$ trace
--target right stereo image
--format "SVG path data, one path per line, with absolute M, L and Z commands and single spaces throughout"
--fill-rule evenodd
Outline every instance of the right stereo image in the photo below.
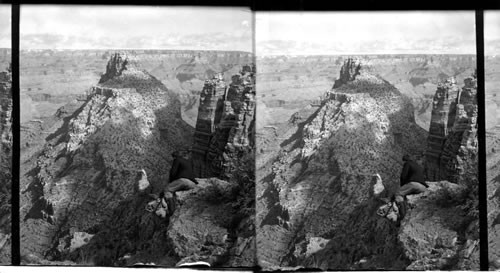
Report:
M 489 266 L 490 270 L 500 270 L 500 117 L 500 55 L 500 11 L 485 11 L 484 16 L 485 84 L 486 142 L 487 193 L 488 242 L 488 252 Z
M 475 11 L 455 12 L 404 12 L 256 13 L 257 94 L 256 217 L 258 263 L 265 270 L 296 270 L 302 268 L 328 270 L 479 270 L 480 260 L 478 189 L 478 123 Z M 493 235 L 492 241 L 498 241 L 498 235 Z

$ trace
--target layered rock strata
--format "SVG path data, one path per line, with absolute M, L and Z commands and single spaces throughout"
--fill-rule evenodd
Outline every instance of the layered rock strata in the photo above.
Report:
M 152 200 L 151 194 L 159 192 L 166 184 L 170 168 L 171 159 L 170 154 L 175 150 L 188 150 L 192 143 L 193 130 L 181 120 L 179 98 L 146 71 L 138 69 L 138 64 L 121 55 L 113 55 L 99 84 L 91 88 L 85 95 L 85 103 L 73 113 L 67 113 L 72 109 L 60 108 L 55 115 L 61 117 L 58 131 L 48 137 L 46 146 L 25 163 L 32 168 L 26 168 L 23 178 L 22 209 L 22 255 L 24 263 L 49 264 L 79 264 L 103 266 L 131 266 L 137 263 L 171 267 L 183 262 L 204 260 L 217 267 L 250 267 L 255 265 L 255 234 L 253 202 L 254 198 L 253 181 L 250 176 L 241 180 L 197 179 L 199 183 L 195 189 L 177 194 L 177 209 L 171 217 L 164 219 L 145 211 L 146 204 Z
M 120 202 L 134 194 L 134 185 L 135 173 L 143 167 L 150 175 L 150 181 L 157 191 L 163 186 L 168 176 L 169 167 L 171 162 L 170 153 L 176 149 L 190 145 L 192 130 L 180 119 L 180 103 L 177 97 L 155 78 L 148 73 L 135 67 L 124 65 L 126 58 L 117 54 L 110 59 L 105 75 L 98 86 L 92 89 L 83 105 L 70 115 L 59 121 L 59 129 L 47 137 L 44 148 L 23 164 L 21 183 L 21 256 L 33 255 L 49 260 L 59 260 L 62 256 L 61 240 L 69 240 L 82 232 L 91 235 L 95 234 L 101 225 L 105 225 L 120 206 Z M 120 67 L 121 73 L 116 73 L 116 67 Z
M 11 90 L 12 80 L 12 75 L 9 67 L 8 71 L 0 72 L 0 201 L 0 264 L 9 264 L 11 261 L 11 251 L 10 247 L 11 237 L 11 201 L 12 157 L 12 94 Z
M 254 142 L 255 112 L 255 66 L 247 65 L 242 68 L 239 74 L 233 75 L 231 83 L 227 86 L 220 76 L 206 82 L 201 95 L 193 149 L 197 172 L 202 176 L 228 177 L 233 173 L 241 169 L 247 160 L 252 160 L 248 156 L 255 146 Z M 208 163 L 203 166 L 204 162 Z
M 397 240 L 397 229 L 392 224 L 377 216 L 375 212 L 379 204 L 378 197 L 390 194 L 398 187 L 403 154 L 422 154 L 425 150 L 426 132 L 415 123 L 412 104 L 396 88 L 380 77 L 367 73 L 356 60 L 347 60 L 341 70 L 345 83 L 336 82 L 333 90 L 327 93 L 319 108 L 309 117 L 289 123 L 290 129 L 267 145 L 280 145 L 280 150 L 272 156 L 266 155 L 267 160 L 259 160 L 257 191 L 258 258 L 260 265 L 267 269 L 301 266 L 325 269 L 352 269 L 357 261 L 367 256 L 372 257 L 370 268 L 403 269 L 408 262 L 399 254 L 403 251 Z M 375 185 L 379 184 L 376 173 L 386 183 L 379 188 L 377 196 L 373 194 Z
M 464 180 L 474 178 L 477 182 L 477 101 L 476 97 L 477 91 L 477 84 L 475 76 L 464 79 L 464 85 L 460 90 L 456 85 L 453 79 L 448 80 L 439 86 L 434 98 L 433 104 L 432 119 L 429 131 L 428 144 L 428 148 L 426 154 L 426 171 L 428 179 L 433 181 L 442 180 L 458 183 Z
M 195 129 L 193 148 L 193 161 L 195 166 L 195 170 L 200 177 L 207 176 L 209 175 L 209 171 L 204 165 L 207 159 L 207 154 L 210 147 L 210 143 L 214 133 L 216 125 L 220 123 L 223 110 L 223 103 L 227 89 L 226 84 L 221 75 L 218 75 L 211 80 L 206 80 L 202 91 L 200 95 L 200 101 L 198 111 L 198 116 Z
M 289 116 L 312 102 L 332 85 L 332 80 L 339 78 L 343 60 L 346 56 L 276 56 L 259 57 L 259 88 L 267 92 L 260 94 L 259 103 L 268 107 L 270 117 L 258 118 L 259 123 L 266 123 L 274 126 L 286 122 Z M 405 95 L 411 98 L 414 106 L 416 121 L 422 128 L 428 130 L 431 116 L 432 100 L 438 84 L 453 75 L 460 83 L 474 71 L 476 55 L 372 55 L 356 56 L 363 64 L 363 71 L 369 68 L 371 73 L 379 75 L 392 84 Z

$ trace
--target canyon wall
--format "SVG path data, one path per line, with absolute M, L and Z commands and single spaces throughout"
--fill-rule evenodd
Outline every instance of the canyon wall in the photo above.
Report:
M 0 264 L 10 264 L 11 260 L 11 198 L 12 194 L 11 190 L 12 170 L 12 93 L 11 89 L 12 81 L 12 76 L 10 66 L 7 71 L 0 72 L 0 201 Z
M 500 104 L 500 71 L 500 56 L 496 56 L 485 56 L 485 84 L 486 138 L 486 156 L 487 178 L 487 187 L 488 227 L 488 253 L 490 264 L 490 270 L 500 270 L 500 155 L 500 135 L 499 116 L 500 112 L 498 108 Z
M 363 70 L 362 62 L 347 59 L 341 69 L 345 83 L 335 83 L 335 88 L 323 95 L 318 108 L 298 112 L 289 122 L 287 128 L 278 128 L 274 140 L 259 144 L 257 190 L 257 234 L 259 264 L 267 269 L 303 267 L 342 270 L 359 268 L 355 263 L 369 256 L 368 269 L 404 269 L 408 262 L 400 254 L 404 252 L 398 241 L 397 227 L 374 213 L 381 203 L 378 198 L 392 194 L 398 187 L 403 155 L 407 153 L 419 155 L 425 151 L 426 132 L 416 124 L 411 102 L 392 85 L 383 79 Z M 268 151 L 274 146 L 280 147 L 271 155 Z
M 444 84 L 439 85 L 433 100 L 433 106 L 431 123 L 429 131 L 428 144 L 428 149 L 426 153 L 426 170 L 427 178 L 434 181 L 445 180 L 456 183 L 461 183 L 467 180 L 477 180 L 477 85 L 476 76 L 464 79 L 464 87 L 458 88 L 454 79 L 447 80 Z M 466 183 L 474 183 L 469 181 Z
M 258 76 L 259 88 L 266 91 L 259 94 L 259 104 L 265 104 L 269 113 L 274 118 L 270 118 L 266 121 L 266 125 L 276 125 L 287 121 L 288 117 L 295 111 L 311 103 L 331 87 L 332 82 L 339 79 L 343 60 L 349 56 L 267 56 L 258 59 Z M 474 55 L 387 55 L 369 55 L 351 56 L 363 63 L 363 70 L 379 76 L 393 85 L 404 95 L 411 98 L 417 123 L 424 129 L 428 130 L 430 121 L 432 101 L 437 85 L 448 77 L 453 76 L 460 82 L 471 74 L 475 65 L 476 59 Z M 265 115 L 260 110 L 258 115 Z
M 205 166 L 205 162 L 208 162 L 208 152 L 213 135 L 216 127 L 220 122 L 223 110 L 223 104 L 227 91 L 227 87 L 225 82 L 219 74 L 218 76 L 206 81 L 200 96 L 200 101 L 198 111 L 198 116 L 195 129 L 193 148 L 193 161 L 195 172 L 198 176 L 203 177 L 209 176 L 211 172 L 209 168 Z
M 82 90 L 86 90 L 100 80 L 102 67 L 106 66 L 109 58 L 113 55 L 111 50 L 21 50 L 20 55 L 20 82 L 22 110 L 21 117 L 21 122 L 26 123 L 33 119 L 40 119 L 50 116 L 54 110 L 70 102 L 82 94 Z M 205 79 L 210 78 L 218 72 L 225 72 L 225 80 L 229 81 L 232 74 L 237 73 L 241 65 L 252 61 L 252 54 L 247 52 L 230 51 L 150 50 L 121 50 L 122 54 L 127 56 L 128 61 L 135 67 L 145 70 L 159 80 L 170 90 L 180 96 L 183 109 L 183 119 L 194 127 L 196 120 L 198 106 L 196 102 Z
M 119 76 L 110 68 L 120 66 L 119 60 L 121 56 L 114 55 L 110 60 L 105 75 L 112 76 L 95 87 L 81 107 L 70 113 L 64 114 L 68 109 L 61 109 L 56 113 L 64 117 L 53 124 L 58 129 L 47 137 L 45 145 L 21 166 L 21 256 L 33 255 L 49 260 L 60 260 L 67 249 L 66 241 L 83 232 L 91 235 L 97 232 L 99 226 L 104 224 L 109 220 L 122 201 L 134 194 L 136 174 L 141 169 L 147 170 L 153 188 L 158 190 L 164 186 L 167 178 L 171 161 L 170 153 L 180 147 L 188 147 L 191 143 L 192 129 L 180 119 L 180 103 L 176 95 L 171 92 L 158 80 L 145 71 L 128 64 Z
M 239 73 L 232 76 L 231 82 L 228 86 L 220 76 L 206 82 L 200 97 L 200 104 L 198 112 L 198 118 L 194 137 L 195 141 L 193 148 L 193 160 L 195 164 L 195 170 L 201 177 L 212 176 L 230 178 L 236 172 L 240 171 L 248 165 L 247 161 L 252 160 L 250 155 L 255 146 L 254 140 L 255 136 L 255 65 L 245 65 Z M 253 169 L 247 171 L 253 173 Z
M 177 193 L 177 207 L 173 215 L 165 219 L 145 211 L 146 204 L 152 200 L 151 194 L 158 194 L 167 184 L 172 159 L 171 152 L 178 150 L 185 151 L 191 148 L 195 131 L 182 120 L 180 95 L 167 88 L 156 78 L 138 66 L 135 59 L 118 53 L 111 56 L 98 84 L 89 89 L 78 98 L 84 103 L 76 108 L 68 104 L 59 108 L 50 120 L 46 119 L 40 122 L 41 127 L 50 127 L 54 132 L 47 136 L 43 148 L 25 156 L 26 160 L 22 165 L 21 253 L 24 263 L 60 265 L 78 264 L 104 266 L 131 266 L 136 263 L 153 263 L 158 266 L 173 267 L 183 262 L 205 260 L 214 266 L 229 267 L 250 267 L 255 265 L 254 182 L 252 176 L 228 177 L 226 181 L 211 177 L 196 180 L 200 183 L 193 190 Z M 223 149 L 229 166 L 244 167 L 243 173 L 254 174 L 253 161 L 248 159 L 240 166 L 233 153 L 250 152 L 254 145 L 250 142 L 253 116 L 253 82 L 249 82 L 255 70 L 245 65 L 239 74 L 235 75 L 225 94 L 224 107 L 212 113 L 231 126 L 226 138 L 218 140 L 227 142 Z M 203 158 L 202 166 L 208 166 L 212 177 L 214 170 L 207 158 Z M 211 121 L 201 114 L 200 123 Z M 139 189 L 138 183 L 149 185 L 146 189 Z M 207 149 L 211 149 L 211 143 L 205 143 Z M 214 134 L 221 128 L 217 125 Z

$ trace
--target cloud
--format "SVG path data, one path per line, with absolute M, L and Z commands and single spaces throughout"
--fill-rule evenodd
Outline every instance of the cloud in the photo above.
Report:
M 484 41 L 485 55 L 500 55 L 500 11 L 485 11 L 484 20 Z
M 11 42 L 11 5 L 8 5 L 0 4 L 0 48 L 11 48 L 12 43 Z
M 500 39 L 495 40 L 491 40 L 491 39 L 484 43 L 485 53 L 485 55 L 489 56 L 494 55 L 499 56 L 500 54 Z
M 336 12 L 256 13 L 256 48 L 257 54 L 263 54 L 278 55 L 287 52 L 294 55 L 321 55 L 344 54 L 433 53 L 440 54 L 462 53 L 475 54 L 474 12 Z M 279 41 L 287 41 L 280 45 Z
M 217 33 L 170 36 L 165 35 L 153 37 L 145 35 L 124 37 L 120 40 L 113 39 L 103 36 L 94 36 L 84 37 L 77 35 L 68 36 L 56 34 L 29 34 L 21 35 L 21 49 L 43 49 L 47 48 L 58 49 L 94 49 L 103 48 L 116 49 L 120 48 L 127 49 L 171 49 L 186 50 L 190 49 L 211 50 L 240 50 L 244 51 L 252 46 L 252 37 L 246 33 L 238 33 L 234 34 L 230 33 L 216 32 Z
M 157 49 L 227 50 L 252 51 L 252 29 L 249 27 L 252 15 L 249 9 L 233 8 L 162 7 L 94 6 L 46 6 L 24 5 L 21 9 L 21 48 L 26 49 L 34 48 L 83 49 L 114 49 L 118 48 Z

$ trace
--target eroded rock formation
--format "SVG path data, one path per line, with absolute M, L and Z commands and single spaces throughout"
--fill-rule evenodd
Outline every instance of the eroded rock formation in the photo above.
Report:
M 258 57 L 259 65 L 259 90 L 265 90 L 265 94 L 259 94 L 259 110 L 262 104 L 270 108 L 272 115 L 269 119 L 258 118 L 259 124 L 263 122 L 274 126 L 278 124 L 285 123 L 290 115 L 309 104 L 328 89 L 332 87 L 332 79 L 339 79 L 342 62 L 347 56 L 275 56 Z M 431 116 L 432 102 L 438 83 L 452 76 L 460 83 L 473 72 L 476 60 L 475 55 L 412 55 L 384 54 L 386 55 L 365 55 L 351 56 L 362 62 L 364 71 L 370 70 L 372 74 L 380 76 L 391 83 L 403 94 L 410 98 L 414 107 L 416 123 L 428 131 Z M 264 113 L 258 111 L 258 116 Z
M 469 183 L 473 184 L 477 182 L 477 101 L 476 97 L 477 91 L 477 84 L 475 76 L 464 79 L 464 85 L 460 90 L 456 85 L 454 79 L 450 79 L 439 86 L 434 97 L 431 126 L 429 130 L 428 147 L 426 154 L 426 165 L 427 179 L 433 181 L 446 180 L 456 183 Z
M 102 75 L 100 81 L 99 79 L 99 83 L 103 83 L 115 77 L 121 76 L 122 72 L 127 69 L 127 65 L 128 61 L 127 58 L 122 58 L 121 54 L 115 53 L 115 54 L 111 56 L 111 58 L 106 67 L 106 69 L 105 74 Z
M 82 232 L 92 235 L 96 233 L 99 226 L 105 225 L 121 205 L 121 201 L 133 195 L 135 174 L 139 169 L 144 168 L 149 174 L 152 185 L 158 189 L 166 181 L 171 161 L 170 154 L 176 148 L 190 146 L 192 130 L 180 120 L 180 101 L 163 84 L 147 72 L 132 66 L 127 66 L 118 74 L 114 72 L 116 67 L 124 67 L 126 56 L 114 55 L 109 62 L 105 76 L 89 95 L 84 104 L 69 116 L 59 121 L 59 129 L 48 137 L 44 148 L 25 163 L 21 179 L 21 256 L 33 255 L 49 260 L 60 260 L 71 245 L 64 243 Z M 111 251 L 120 245 L 112 244 L 102 249 Z
M 402 223 L 399 238 L 405 250 L 405 254 L 411 263 L 406 269 L 419 270 L 478 270 L 479 266 L 478 182 L 477 143 L 477 85 L 475 75 L 464 80 L 464 85 L 461 89 L 456 86 L 454 79 L 449 79 L 439 86 L 433 101 L 432 121 L 429 129 L 428 146 L 426 154 L 426 170 L 428 180 L 441 182 L 427 182 L 430 186 L 428 192 L 410 197 L 410 202 L 417 206 L 409 212 Z
M 245 64 L 239 74 L 233 75 L 231 83 L 227 86 L 220 75 L 211 80 L 207 80 L 201 94 L 199 111 L 195 135 L 195 142 L 193 148 L 196 170 L 202 177 L 211 176 L 230 178 L 232 174 L 240 170 L 247 161 L 251 160 L 250 155 L 255 146 L 254 142 L 255 118 L 255 66 Z M 254 170 L 244 170 L 252 172 Z
M 200 100 L 194 138 L 193 149 L 193 161 L 195 168 L 195 172 L 200 176 L 207 176 L 210 174 L 210 170 L 204 166 L 207 159 L 207 154 L 210 147 L 211 140 L 215 132 L 216 125 L 220 123 L 223 110 L 223 103 L 227 89 L 226 84 L 221 75 L 218 75 L 212 79 L 206 80 L 202 91 L 200 95 Z
M 192 144 L 193 129 L 181 120 L 179 98 L 147 72 L 138 68 L 138 64 L 119 54 L 110 57 L 106 72 L 98 85 L 88 90 L 84 104 L 73 113 L 67 113 L 72 109 L 60 108 L 55 115 L 61 117 L 58 131 L 48 137 L 46 147 L 27 161 L 32 166 L 23 176 L 22 243 L 22 255 L 26 263 L 61 264 L 71 263 L 107 266 L 128 266 L 138 263 L 152 263 L 159 266 L 172 267 L 181 262 L 189 260 L 205 260 L 216 266 L 234 267 L 239 266 L 255 266 L 254 190 L 254 181 L 251 176 L 241 180 L 234 178 L 225 181 L 214 178 L 198 179 L 199 185 L 195 189 L 178 194 L 178 208 L 168 220 L 145 211 L 146 204 L 153 199 L 150 194 L 157 193 L 166 185 L 171 160 L 170 154 L 175 150 L 188 150 Z M 236 78 L 233 82 L 236 95 L 229 106 L 237 108 L 238 83 L 245 87 L 245 82 L 238 82 Z M 236 130 L 234 136 L 226 139 L 230 144 L 239 142 L 242 133 Z M 244 166 L 247 173 L 253 173 L 253 159 Z M 231 115 L 229 111 L 218 113 L 223 119 Z M 235 129 L 249 124 L 242 122 L 234 124 Z
M 356 76 L 360 74 L 361 64 L 359 60 L 349 58 L 344 64 L 341 68 L 339 77 L 340 78 L 335 81 L 333 88 L 337 88 L 345 84 L 354 80 L 355 80 Z
M 111 50 L 21 50 L 20 57 L 23 61 L 20 67 L 21 115 L 21 123 L 25 126 L 31 126 L 34 120 L 51 118 L 54 110 L 81 96 L 82 92 L 99 81 L 103 70 L 107 65 L 108 61 L 115 53 Z M 121 50 L 122 56 L 127 55 L 128 61 L 149 73 L 159 80 L 171 91 L 179 95 L 181 100 L 183 120 L 194 127 L 196 122 L 199 94 L 205 79 L 213 76 L 216 71 L 225 73 L 228 82 L 232 74 L 237 73 L 242 65 L 251 62 L 252 58 L 250 52 L 226 51 L 172 50 Z M 10 53 L 0 50 L 0 62 L 10 60 Z M 118 65 L 113 70 L 118 73 L 123 67 Z M 31 138 L 26 140 L 22 139 L 22 143 L 35 141 Z M 29 128 L 38 134 L 42 132 Z
M 282 126 L 274 128 L 275 138 L 259 142 L 257 195 L 258 257 L 260 265 L 267 269 L 303 267 L 340 270 L 365 269 L 416 269 L 423 270 L 478 269 L 478 232 L 477 209 L 477 173 L 475 157 L 470 155 L 475 152 L 475 93 L 473 80 L 467 82 L 456 102 L 446 100 L 451 88 L 444 86 L 438 90 L 434 122 L 430 133 L 443 132 L 457 137 L 446 138 L 438 149 L 439 154 L 449 153 L 460 144 L 461 148 L 446 164 L 448 178 L 453 181 L 430 182 L 429 192 L 409 198 L 413 206 L 399 226 L 375 214 L 381 203 L 379 197 L 392 195 L 398 187 L 403 154 L 411 154 L 420 162 L 426 150 L 427 133 L 415 123 L 411 101 L 385 80 L 368 72 L 355 60 L 347 60 L 341 70 L 341 80 L 336 82 L 333 89 L 325 94 L 316 111 L 311 106 L 294 114 L 287 127 Z M 454 105 L 457 110 L 445 111 L 443 105 Z
M 382 195 L 390 194 L 397 188 L 402 163 L 401 159 L 404 153 L 420 154 L 425 151 L 426 132 L 415 124 L 412 104 L 396 88 L 381 78 L 366 72 L 356 60 L 347 60 L 341 70 L 345 83 L 336 82 L 334 89 L 326 94 L 318 110 L 309 117 L 289 124 L 289 129 L 272 143 L 266 145 L 281 145 L 279 152 L 273 156 L 265 155 L 269 160 L 259 161 L 257 192 L 258 257 L 260 265 L 267 269 L 279 267 L 298 266 L 327 269 L 355 269 L 355 262 L 370 256 L 370 268 L 403 269 L 408 262 L 399 255 L 402 251 L 397 239 L 397 228 L 391 223 L 377 216 L 375 212 L 380 201 L 373 196 L 373 182 L 377 172 L 385 183 Z
M 243 266 L 250 267 L 256 265 L 255 256 L 256 252 L 255 229 L 254 221 L 255 217 L 255 125 L 255 65 L 245 65 L 238 74 L 233 75 L 231 83 L 227 86 L 221 74 L 217 74 L 213 79 L 207 80 L 200 96 L 200 104 L 194 139 L 192 158 L 195 171 L 199 177 L 216 177 L 223 178 L 230 187 L 236 189 L 231 192 L 233 196 L 229 203 L 227 198 L 216 198 L 216 202 L 220 202 L 219 209 L 226 211 L 231 211 L 232 218 L 230 228 L 222 224 L 223 230 L 229 231 L 232 243 L 219 245 L 219 250 L 226 248 L 225 253 L 221 258 L 219 254 L 202 254 L 198 252 L 182 258 L 186 260 L 199 259 L 200 255 L 216 260 L 217 265 L 222 263 L 228 266 Z M 205 241 L 201 240 L 194 240 L 196 244 Z
M 12 148 L 12 94 L 11 92 L 12 76 L 10 68 L 4 72 L 0 72 L 0 201 L 0 264 L 10 264 L 11 260 L 11 251 L 10 247 L 11 243 L 11 195 Z

